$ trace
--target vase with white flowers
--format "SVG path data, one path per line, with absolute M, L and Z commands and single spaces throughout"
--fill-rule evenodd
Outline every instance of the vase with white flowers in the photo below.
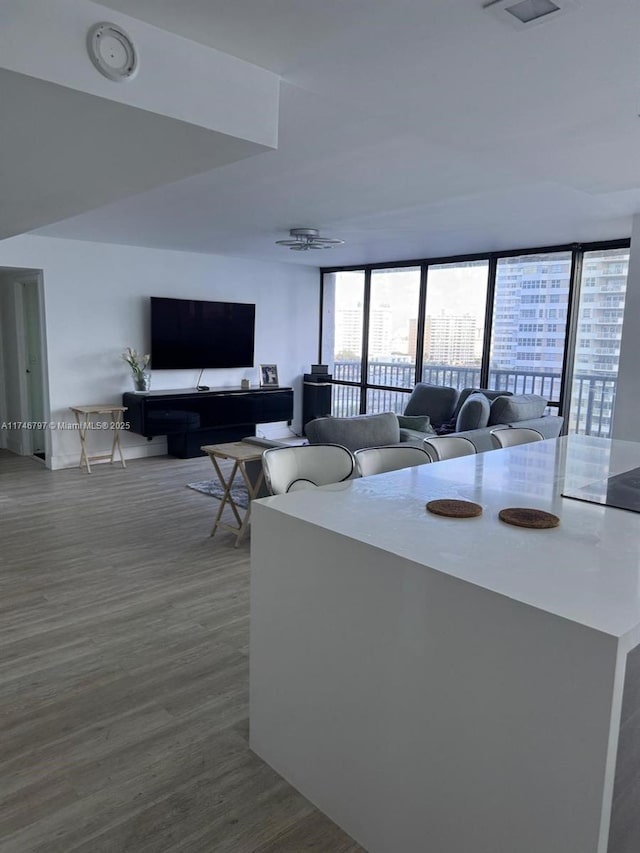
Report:
M 150 360 L 150 354 L 140 354 L 134 349 L 127 347 L 121 355 L 122 359 L 129 365 L 132 371 L 132 375 L 135 391 L 140 392 L 148 391 L 150 388 L 151 375 L 146 369 Z

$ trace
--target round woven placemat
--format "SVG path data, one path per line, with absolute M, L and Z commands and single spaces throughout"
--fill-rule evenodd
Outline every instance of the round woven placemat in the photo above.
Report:
M 499 512 L 499 518 L 504 522 L 516 526 L 537 529 L 548 529 L 557 527 L 560 523 L 559 517 L 551 513 L 537 509 L 512 507 L 503 509 Z
M 480 516 L 483 511 L 482 507 L 476 503 L 468 501 L 453 499 L 439 499 L 430 501 L 426 505 L 426 509 L 433 514 L 454 518 L 468 518 Z

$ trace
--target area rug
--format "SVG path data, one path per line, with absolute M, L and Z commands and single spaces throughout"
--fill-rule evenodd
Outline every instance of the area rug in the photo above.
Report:
M 201 481 L 187 484 L 187 487 L 194 490 L 215 498 L 221 500 L 223 496 L 224 490 L 219 481 L 215 480 Z M 231 495 L 236 505 L 242 508 L 248 508 L 248 493 L 245 485 L 241 483 L 233 483 L 231 490 Z

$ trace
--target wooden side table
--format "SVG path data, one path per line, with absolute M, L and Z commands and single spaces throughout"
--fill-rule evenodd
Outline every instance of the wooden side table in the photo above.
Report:
M 261 468 L 255 483 L 251 482 L 246 469 L 246 463 L 261 460 L 263 450 L 258 447 L 242 442 L 234 442 L 222 444 L 201 446 L 201 450 L 208 454 L 224 491 L 214 522 L 210 536 L 214 536 L 219 527 L 232 531 L 236 533 L 235 548 L 248 532 L 252 500 L 257 497 L 263 482 L 263 472 Z M 231 487 L 238 470 L 241 475 L 247 488 L 249 501 L 243 517 L 240 512 L 243 508 L 238 506 L 234 500 L 231 491 Z M 220 521 L 226 504 L 230 507 L 237 521 L 237 526 Z M 233 460 L 233 465 L 230 476 L 226 478 L 218 463 L 219 459 Z
M 116 450 L 118 451 L 122 467 L 127 468 L 120 444 L 119 435 L 122 423 L 122 417 L 127 407 L 108 404 L 101 405 L 92 405 L 69 407 L 75 416 L 79 432 L 81 446 L 80 467 L 86 466 L 86 472 L 91 473 L 90 462 L 106 459 L 113 463 Z M 113 435 L 111 453 L 91 456 L 87 453 L 87 433 L 91 427 L 91 415 L 101 415 L 110 417 L 109 428 Z

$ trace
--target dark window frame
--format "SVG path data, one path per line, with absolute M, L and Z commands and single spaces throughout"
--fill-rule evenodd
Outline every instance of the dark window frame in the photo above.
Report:
M 409 394 L 411 389 L 368 383 L 368 340 L 370 304 L 371 272 L 375 270 L 390 270 L 408 267 L 420 268 L 420 290 L 417 323 L 417 341 L 414 371 L 416 382 L 422 375 L 422 367 L 426 306 L 428 283 L 428 270 L 430 266 L 452 265 L 478 261 L 488 262 L 488 275 L 484 333 L 480 373 L 480 387 L 487 387 L 489 380 L 489 366 L 497 267 L 499 259 L 522 256 L 566 252 L 571 252 L 571 266 L 568 297 L 566 329 L 560 378 L 560 392 L 558 402 L 549 402 L 549 407 L 557 408 L 559 416 L 569 414 L 565 411 L 570 395 L 566 390 L 571 387 L 573 372 L 581 278 L 585 253 L 618 249 L 630 249 L 631 242 L 630 238 L 582 243 L 577 242 L 538 247 L 530 247 L 494 252 L 486 252 L 395 261 L 323 267 L 319 270 L 320 284 L 318 362 L 323 363 L 322 339 L 324 308 L 324 275 L 352 271 L 364 271 L 363 328 L 360 383 L 333 380 L 333 384 L 360 387 L 360 414 L 366 414 L 367 391 L 376 390 Z M 568 420 L 565 416 L 565 431 Z

